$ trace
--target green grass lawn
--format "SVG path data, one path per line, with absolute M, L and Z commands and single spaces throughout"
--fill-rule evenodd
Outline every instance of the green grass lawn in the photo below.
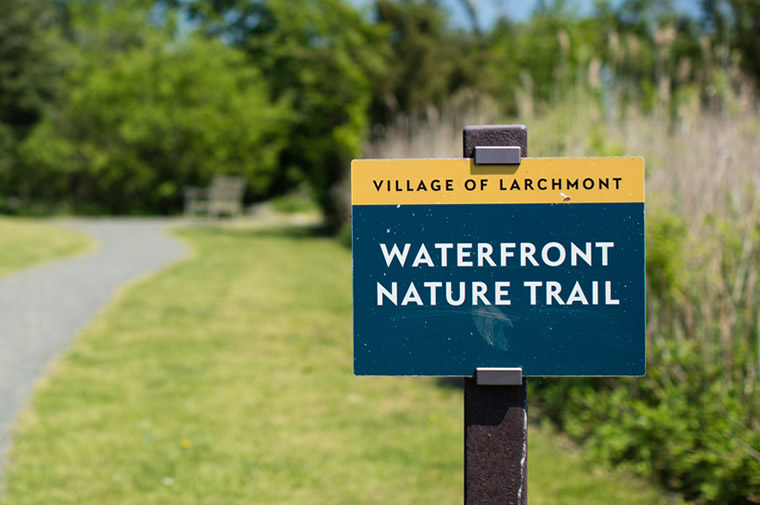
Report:
M 129 290 L 85 331 L 37 390 L 31 410 L 22 417 L 6 476 L 4 504 L 332 504 L 459 504 L 462 500 L 462 391 L 437 385 L 433 380 L 414 378 L 359 378 L 352 376 L 350 253 L 331 240 L 303 231 L 250 231 L 207 228 L 179 232 L 198 254 Z M 531 429 L 529 460 L 529 495 L 532 504 L 667 504 L 662 496 L 624 475 L 596 470 L 546 428 Z
M 0 217 L 0 277 L 12 271 L 85 251 L 94 246 L 94 242 L 81 233 L 55 226 L 48 221 L 29 219 Z

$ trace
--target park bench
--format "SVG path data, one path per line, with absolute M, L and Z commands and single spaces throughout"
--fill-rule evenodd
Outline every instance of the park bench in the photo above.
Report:
M 213 178 L 211 183 L 207 188 L 193 187 L 185 187 L 184 193 L 185 201 L 184 211 L 186 216 L 204 215 L 210 217 L 218 217 L 222 215 L 237 215 L 242 213 L 243 207 L 243 195 L 245 187 L 245 178 L 238 176 L 226 176 L 218 175 Z

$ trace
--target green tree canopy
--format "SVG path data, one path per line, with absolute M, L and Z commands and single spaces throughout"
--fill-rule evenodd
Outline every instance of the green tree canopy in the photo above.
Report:
M 172 212 L 180 209 L 184 184 L 206 184 L 215 173 L 241 174 L 247 177 L 250 193 L 266 195 L 273 179 L 291 112 L 286 101 L 271 102 L 269 89 L 260 72 L 246 63 L 245 53 L 221 43 L 198 36 L 177 40 L 160 27 L 145 25 L 145 12 L 131 8 L 99 6 L 93 10 L 74 12 L 74 40 L 82 41 L 64 53 L 68 65 L 66 94 L 58 105 L 50 111 L 22 146 L 25 167 L 17 174 L 16 185 L 22 197 L 66 201 L 76 210 L 122 213 Z
M 400 113 L 407 114 L 418 112 L 432 105 L 440 105 L 446 102 L 457 89 L 464 87 L 474 87 L 479 77 L 477 70 L 482 54 L 476 39 L 466 32 L 450 30 L 447 12 L 432 0 L 375 0 L 374 10 L 377 22 L 386 28 L 386 41 L 390 49 L 388 69 L 384 77 L 375 82 L 374 98 L 372 114 L 374 122 L 389 123 Z
M 743 69 L 756 80 L 760 80 L 760 38 L 760 3 L 756 0 L 703 0 L 703 20 L 707 29 L 713 30 L 718 41 L 731 46 L 739 52 Z
M 212 3 L 195 0 L 186 3 L 206 31 L 247 51 L 250 62 L 258 67 L 269 83 L 273 100 L 287 99 L 291 102 L 295 114 L 281 158 L 280 186 L 284 188 L 305 180 L 313 191 L 328 220 L 335 224 L 346 218 L 334 197 L 334 189 L 346 176 L 350 160 L 358 155 L 368 124 L 368 109 L 372 98 L 373 82 L 385 74 L 383 29 L 369 22 L 353 7 L 342 0 L 306 0 L 298 2 L 287 0 L 220 0 Z
M 52 4 L 44 0 L 0 0 L 0 208 L 5 202 L 3 189 L 9 185 L 12 169 L 18 165 L 17 143 L 24 138 L 40 119 L 44 106 L 51 101 L 57 91 L 59 70 L 50 57 L 52 47 L 55 41 L 49 30 L 54 18 Z
M 59 70 L 49 56 L 54 41 L 47 30 L 53 22 L 53 11 L 50 2 L 42 0 L 0 0 L 0 123 L 4 123 L 10 127 L 18 137 L 23 137 L 40 118 L 42 109 L 51 99 L 55 92 L 56 78 Z

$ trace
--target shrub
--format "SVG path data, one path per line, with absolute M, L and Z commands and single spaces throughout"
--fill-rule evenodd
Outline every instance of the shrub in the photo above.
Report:
M 49 109 L 43 119 L 21 146 L 23 165 L 13 176 L 21 198 L 53 205 L 68 204 L 74 211 L 90 213 L 172 213 L 181 209 L 184 185 L 207 185 L 215 174 L 224 173 L 246 176 L 249 195 L 265 195 L 272 183 L 290 111 L 285 102 L 271 103 L 267 83 L 256 69 L 245 64 L 244 52 L 196 35 L 174 43 L 161 28 L 134 24 L 141 14 L 118 10 L 103 10 L 97 21 L 77 24 L 82 38 L 91 42 L 69 49 L 68 91 L 59 106 Z

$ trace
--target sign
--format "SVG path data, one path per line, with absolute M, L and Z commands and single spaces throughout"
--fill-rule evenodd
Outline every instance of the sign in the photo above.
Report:
M 644 158 L 524 158 L 519 166 L 475 165 L 472 159 L 386 160 L 355 160 L 352 164 L 354 347 L 354 372 L 358 375 L 472 376 L 478 367 L 520 367 L 526 376 L 611 376 L 645 374 L 644 243 Z

